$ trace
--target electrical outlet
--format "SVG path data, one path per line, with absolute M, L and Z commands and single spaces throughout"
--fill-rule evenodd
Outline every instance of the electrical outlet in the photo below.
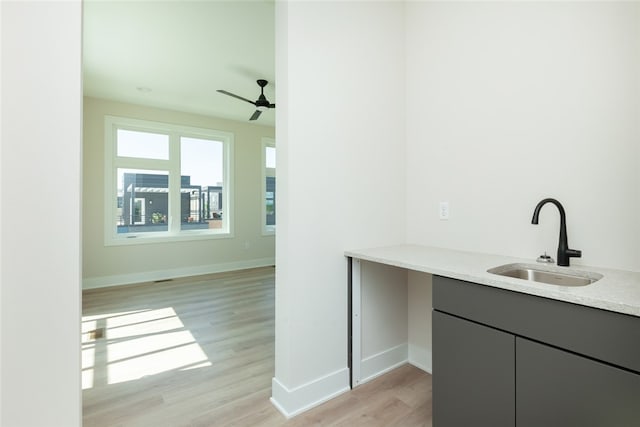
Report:
M 439 219 L 442 220 L 448 220 L 449 218 L 449 211 L 450 213 L 449 207 L 449 203 L 448 201 L 444 201 L 439 203 Z

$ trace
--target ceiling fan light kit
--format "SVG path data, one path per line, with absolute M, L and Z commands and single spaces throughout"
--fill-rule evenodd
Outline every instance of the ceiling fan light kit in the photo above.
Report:
M 248 120 L 256 120 L 260 116 L 262 112 L 267 110 L 271 108 L 275 108 L 275 104 L 269 102 L 264 94 L 264 87 L 268 84 L 268 80 L 259 79 L 257 82 L 261 89 L 261 93 L 256 101 L 252 101 L 248 99 L 235 94 L 229 92 L 225 90 L 216 90 L 219 92 L 226 95 L 242 100 L 251 104 L 255 106 L 256 110 L 251 116 Z

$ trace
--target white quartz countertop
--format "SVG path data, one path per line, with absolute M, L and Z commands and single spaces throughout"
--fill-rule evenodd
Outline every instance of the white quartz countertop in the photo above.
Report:
M 536 264 L 534 260 L 415 245 L 399 245 L 393 246 L 345 251 L 346 256 L 373 262 L 390 265 L 495 287 L 611 311 L 632 315 L 640 317 L 640 273 L 586 266 L 557 267 L 569 272 L 593 272 L 602 274 L 603 278 L 594 283 L 584 286 L 560 286 L 495 275 L 486 271 L 491 268 L 506 264 L 515 263 Z

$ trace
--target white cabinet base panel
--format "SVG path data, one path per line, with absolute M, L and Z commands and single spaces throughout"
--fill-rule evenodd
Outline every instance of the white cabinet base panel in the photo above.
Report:
M 369 381 L 379 376 L 408 362 L 408 344 L 403 344 L 371 356 L 361 361 L 360 368 L 361 377 L 358 383 L 354 380 L 354 387 Z

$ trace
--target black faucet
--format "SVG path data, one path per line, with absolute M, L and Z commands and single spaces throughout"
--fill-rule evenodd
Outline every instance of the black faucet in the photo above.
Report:
M 559 243 L 557 253 L 557 266 L 570 266 L 570 257 L 581 257 L 581 250 L 568 249 L 566 226 L 566 217 L 564 209 L 560 202 L 552 198 L 547 198 L 540 201 L 535 208 L 531 224 L 538 224 L 540 209 L 547 203 L 553 203 L 558 209 L 560 213 L 560 226 Z

